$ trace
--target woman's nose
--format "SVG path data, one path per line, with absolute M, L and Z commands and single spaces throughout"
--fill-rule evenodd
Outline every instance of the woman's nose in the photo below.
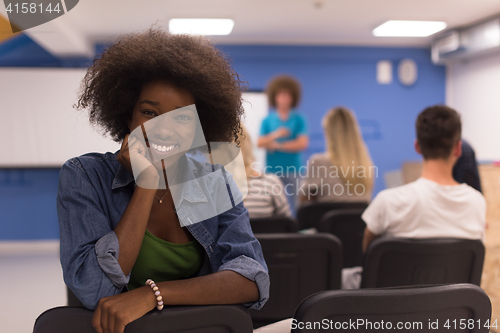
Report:
M 174 135 L 175 131 L 174 124 L 170 118 L 172 118 L 167 115 L 167 113 L 156 118 L 155 121 L 156 123 L 154 127 L 154 135 L 162 139 L 167 139 Z

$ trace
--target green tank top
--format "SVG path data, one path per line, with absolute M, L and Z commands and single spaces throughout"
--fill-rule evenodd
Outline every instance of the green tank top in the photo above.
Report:
M 187 243 L 181 244 L 170 243 L 159 238 L 146 230 L 138 257 L 132 269 L 128 289 L 132 290 L 139 287 L 144 286 L 147 279 L 151 279 L 156 282 L 179 280 L 189 278 L 195 276 L 201 268 L 205 251 L 201 245 L 195 240 Z

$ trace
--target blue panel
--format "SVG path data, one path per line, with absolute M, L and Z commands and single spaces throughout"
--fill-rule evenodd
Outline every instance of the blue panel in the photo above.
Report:
M 18 66 L 41 67 L 58 67 L 60 64 L 60 60 L 53 56 L 37 44 L 25 34 L 20 34 L 0 44 L 0 66 Z
M 59 231 L 56 208 L 56 199 L 59 169 L 0 169 L 0 240 L 8 240 L 59 239 Z
M 22 33 L 12 38 L 0 43 L 0 67 L 88 67 L 91 63 L 92 59 L 79 57 L 77 58 L 70 58 L 60 59 L 52 55 L 36 43 L 26 35 Z

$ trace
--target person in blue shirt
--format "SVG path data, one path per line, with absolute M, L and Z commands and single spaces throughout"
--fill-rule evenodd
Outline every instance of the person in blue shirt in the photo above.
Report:
M 301 90 L 299 82 L 293 77 L 286 75 L 280 75 L 272 79 L 268 85 L 266 92 L 268 96 L 269 105 L 275 109 L 275 112 L 271 112 L 262 122 L 260 136 L 258 140 L 258 146 L 267 150 L 265 172 L 273 173 L 281 179 L 284 185 L 284 191 L 288 198 L 292 209 L 295 207 L 298 186 L 297 179 L 302 162 L 301 152 L 308 148 L 309 141 L 306 118 L 295 110 L 298 105 L 300 100 Z
M 240 304 L 259 310 L 268 299 L 270 280 L 260 244 L 252 233 L 248 214 L 230 176 L 220 164 L 200 162 L 185 152 L 198 152 L 194 134 L 200 124 L 206 144 L 237 141 L 241 131 L 240 118 L 243 113 L 240 82 L 226 59 L 205 39 L 183 35 L 171 35 L 159 29 L 152 29 L 145 32 L 123 36 L 94 61 L 84 78 L 78 108 L 89 108 L 90 120 L 123 146 L 116 152 L 86 154 L 69 160 L 61 167 L 57 199 L 57 208 L 60 230 L 60 257 L 65 283 L 88 309 L 95 310 L 92 323 L 98 333 L 123 332 L 126 325 L 157 307 L 160 311 L 164 305 Z M 169 171 L 182 172 L 182 176 L 172 183 Z M 145 142 L 133 136 L 143 131 Z M 144 285 L 152 278 L 156 282 L 155 286 Z M 215 210 L 217 215 L 202 215 Z M 150 126 L 158 122 L 163 126 Z

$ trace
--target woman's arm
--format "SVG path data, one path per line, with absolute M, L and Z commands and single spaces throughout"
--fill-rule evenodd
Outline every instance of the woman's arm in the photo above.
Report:
M 204 276 L 183 280 L 161 282 L 157 284 L 165 305 L 198 305 L 221 304 L 238 304 L 257 301 L 259 297 L 259 292 L 256 283 L 232 271 L 222 271 Z M 98 333 L 123 332 L 126 325 L 147 313 L 156 307 L 157 303 L 156 297 L 149 286 L 144 286 L 129 292 L 101 299 L 92 319 L 92 324 Z
M 128 276 L 134 265 L 140 250 L 148 222 L 156 190 L 146 189 L 137 186 L 129 203 L 119 222 L 114 230 L 118 239 L 119 244 L 120 254 L 118 258 L 118 262 L 124 275 Z
M 124 274 L 128 276 L 134 265 L 141 247 L 143 239 L 149 219 L 157 187 L 158 189 L 159 177 L 158 172 L 140 152 L 144 152 L 145 148 L 141 142 L 134 137 L 130 141 L 128 133 L 122 142 L 122 146 L 117 156 L 117 160 L 132 174 L 131 157 L 134 163 L 139 164 L 142 171 L 140 175 L 134 175 L 137 184 L 132 197 L 118 223 L 114 230 L 118 239 L 120 251 L 118 262 Z

